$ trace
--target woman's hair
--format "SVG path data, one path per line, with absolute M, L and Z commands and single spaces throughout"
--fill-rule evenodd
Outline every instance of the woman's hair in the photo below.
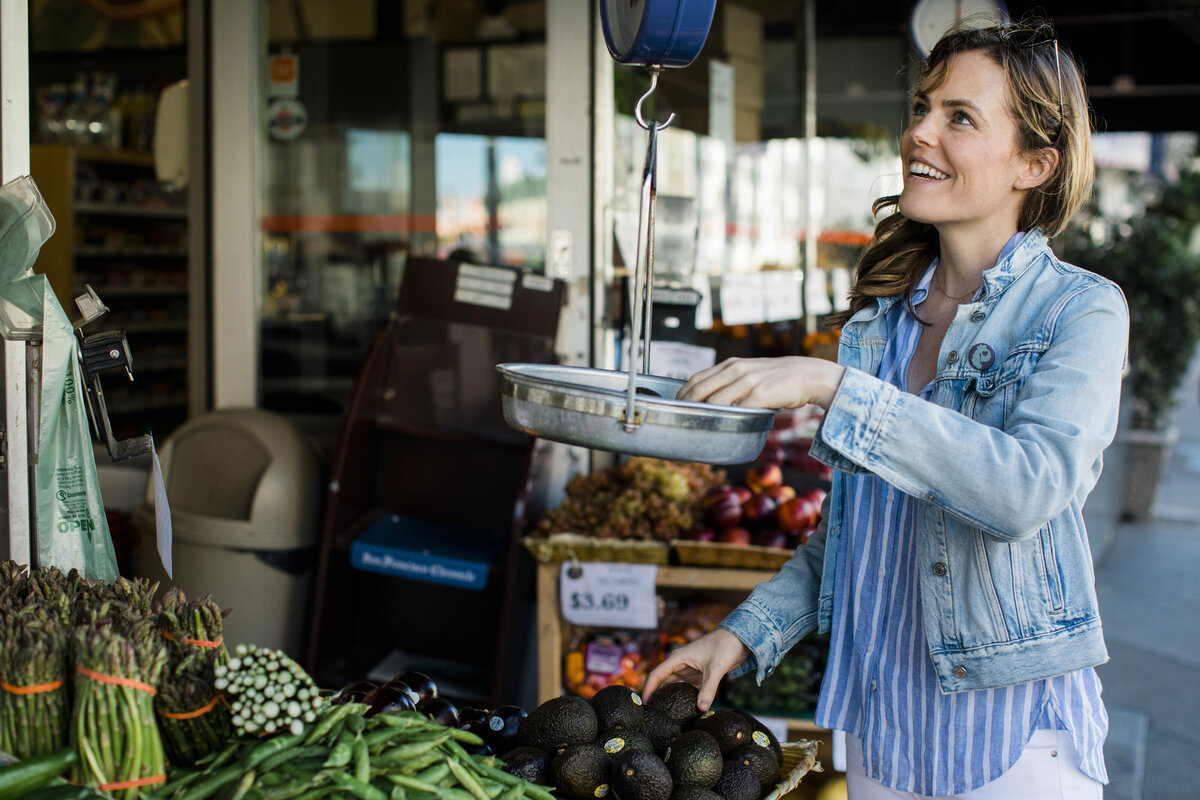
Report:
M 1028 156 L 1050 146 L 1058 152 L 1058 165 L 1048 180 L 1029 191 L 1019 214 L 1018 229 L 1023 232 L 1038 226 L 1050 237 L 1060 233 L 1087 201 L 1092 191 L 1094 168 L 1091 147 L 1091 120 L 1081 69 L 1047 20 L 1028 18 L 1017 24 L 985 27 L 955 27 L 941 37 L 919 69 L 915 86 L 925 93 L 936 89 L 947 79 L 952 56 L 967 52 L 981 52 L 998 64 L 1006 76 L 1008 108 L 1017 126 L 1017 149 Z M 878 198 L 871 209 L 878 220 L 873 236 L 858 261 L 848 310 L 830 316 L 831 324 L 841 324 L 859 310 L 871 304 L 873 298 L 906 293 L 915 285 L 938 251 L 938 236 L 933 226 L 908 219 L 899 212 L 899 195 Z

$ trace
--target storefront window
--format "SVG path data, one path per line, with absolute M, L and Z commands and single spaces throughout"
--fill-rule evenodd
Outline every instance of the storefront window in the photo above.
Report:
M 893 32 L 858 39 L 825 30 L 823 17 L 816 17 L 815 136 L 806 131 L 806 24 L 803 3 L 762 10 L 722 2 L 701 55 L 687 68 L 663 70 L 657 90 L 644 101 L 643 117 L 663 122 L 673 113 L 675 121 L 658 135 L 658 204 L 655 231 L 655 285 L 660 291 L 687 286 L 700 294 L 694 333 L 685 325 L 661 334 L 713 350 L 696 358 L 805 352 L 804 335 L 819 327 L 820 318 L 843 304 L 853 265 L 873 226 L 871 200 L 898 190 L 900 177 L 897 143 L 904 116 L 904 89 L 897 72 L 907 56 L 906 38 Z M 633 117 L 636 104 L 649 87 L 649 73 L 641 68 L 617 67 L 614 85 L 617 122 L 613 204 L 618 276 L 631 273 L 636 243 L 636 222 L 647 135 Z
M 310 3 L 265 3 L 268 50 L 264 73 L 268 137 L 264 154 L 260 405 L 286 414 L 338 415 L 344 407 L 366 350 L 392 311 L 408 257 L 416 254 L 479 264 L 543 269 L 546 234 L 544 6 L 526 3 L 490 14 L 484 3 L 394 4 L 358 0 L 331 14 Z

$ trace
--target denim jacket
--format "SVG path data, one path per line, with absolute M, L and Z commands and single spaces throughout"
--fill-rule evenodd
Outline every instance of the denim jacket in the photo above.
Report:
M 983 289 L 975 302 L 961 305 L 942 342 L 929 402 L 876 378 L 885 344 L 884 312 L 901 297 L 884 298 L 855 314 L 842 329 L 837 360 L 847 369 L 809 453 L 835 469 L 820 527 L 771 580 L 762 584 L 720 624 L 745 642 L 752 655 L 732 672 L 734 677 L 754 670 L 760 683 L 801 636 L 830 627 L 846 473 L 871 472 L 920 500 L 916 523 L 921 605 L 929 652 L 944 693 L 993 688 L 1061 674 L 1107 661 L 1082 509 L 1101 472 L 1103 452 L 1115 435 L 1128 334 L 1128 312 L 1123 294 L 1114 283 L 1055 258 L 1041 232 L 1034 229 L 1006 258 L 983 274 Z

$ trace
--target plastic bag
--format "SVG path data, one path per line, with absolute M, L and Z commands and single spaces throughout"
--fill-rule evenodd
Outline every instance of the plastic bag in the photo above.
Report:
M 86 578 L 110 581 L 120 576 L 102 501 L 83 393 L 83 378 L 77 355 L 77 336 L 44 275 L 29 274 L 41 247 L 54 231 L 54 221 L 32 179 L 26 176 L 0 186 L 0 296 L 15 318 L 41 321 L 42 358 L 36 477 L 38 559 L 41 566 L 54 565 L 65 572 L 76 567 Z

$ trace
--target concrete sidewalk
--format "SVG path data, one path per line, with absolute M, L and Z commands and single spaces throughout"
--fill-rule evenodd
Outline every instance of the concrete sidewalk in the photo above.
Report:
M 1182 388 L 1173 420 L 1181 435 L 1173 449 L 1151 519 L 1144 523 L 1115 522 L 1097 563 L 1097 591 L 1111 661 L 1098 669 L 1111 719 L 1111 729 L 1105 748 L 1111 783 L 1105 791 L 1105 800 L 1194 800 L 1200 797 L 1200 400 L 1200 362 L 1198 358 Z

